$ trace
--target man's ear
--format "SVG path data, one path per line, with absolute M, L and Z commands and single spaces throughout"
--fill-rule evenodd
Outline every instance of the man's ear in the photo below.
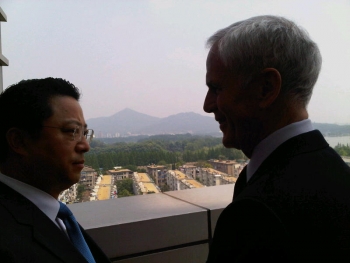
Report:
M 26 144 L 26 140 L 28 136 L 25 132 L 17 128 L 11 128 L 7 131 L 6 136 L 6 138 L 10 149 L 14 152 L 21 155 L 26 155 L 27 153 Z
M 276 99 L 280 93 L 281 89 L 282 80 L 279 71 L 273 68 L 265 68 L 261 73 L 261 80 L 260 99 L 259 106 L 262 108 L 266 108 L 270 106 Z

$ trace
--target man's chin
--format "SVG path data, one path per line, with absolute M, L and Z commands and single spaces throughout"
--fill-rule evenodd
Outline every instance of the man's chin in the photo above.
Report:
M 234 148 L 238 149 L 237 146 L 232 139 L 233 138 L 228 137 L 230 136 L 225 136 L 224 134 L 222 141 L 222 142 L 224 146 L 224 147 L 229 148 Z

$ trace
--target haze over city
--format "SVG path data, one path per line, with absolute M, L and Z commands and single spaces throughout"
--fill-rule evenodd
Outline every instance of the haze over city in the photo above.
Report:
M 303 1 L 275 0 L 190 1 L 174 0 L 135 0 L 131 1 L 53 0 L 47 1 L 1 0 L 0 5 L 7 16 L 7 22 L 1 22 L 2 52 L 11 64 L 3 69 L 4 88 L 23 79 L 53 77 L 60 77 L 68 80 L 80 88 L 83 94 L 81 102 L 86 119 L 111 115 L 126 108 L 157 117 L 164 117 L 182 112 L 193 112 L 208 116 L 202 108 L 207 89 L 205 82 L 205 62 L 208 51 L 205 47 L 205 42 L 214 32 L 235 22 L 254 16 L 266 14 L 284 16 L 294 21 L 308 31 L 311 37 L 319 46 L 323 59 L 323 66 L 309 106 L 310 119 L 314 122 L 327 123 L 350 124 L 350 89 L 349 85 L 350 53 L 350 1 L 344 0 L 327 1 L 319 0 Z

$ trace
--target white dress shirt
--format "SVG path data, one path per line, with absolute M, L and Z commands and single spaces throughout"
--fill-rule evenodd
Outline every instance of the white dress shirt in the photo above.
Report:
M 290 124 L 278 130 L 271 134 L 263 140 L 255 147 L 253 151 L 252 156 L 247 166 L 247 182 L 258 169 L 262 163 L 276 148 L 289 139 L 298 135 L 314 130 L 312 126 L 311 120 L 306 119 L 301 121 Z
M 54 224 L 67 234 L 65 226 L 61 219 L 57 218 L 58 211 L 60 206 L 58 201 L 53 197 L 47 193 L 37 188 L 5 175 L 0 172 L 0 181 L 8 186 L 28 199 L 42 211 Z

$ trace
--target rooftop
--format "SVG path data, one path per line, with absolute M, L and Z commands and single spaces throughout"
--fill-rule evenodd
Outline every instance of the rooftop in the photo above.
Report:
M 145 182 L 143 183 L 144 187 L 148 190 L 146 191 L 149 192 L 159 193 L 159 191 L 156 187 L 154 183 L 146 183 Z
M 211 162 L 223 164 L 234 164 L 238 163 L 234 160 L 220 160 L 212 159 L 208 161 Z
M 192 179 L 185 179 L 185 180 L 196 188 L 206 187 L 204 185 L 200 183 L 196 180 Z

